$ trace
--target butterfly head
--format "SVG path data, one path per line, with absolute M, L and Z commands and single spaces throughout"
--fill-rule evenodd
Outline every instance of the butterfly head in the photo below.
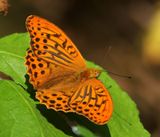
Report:
M 100 73 L 101 75 L 101 70 L 100 69 L 96 69 L 92 68 L 93 69 L 88 69 L 89 74 L 89 78 L 95 78 L 99 77 Z

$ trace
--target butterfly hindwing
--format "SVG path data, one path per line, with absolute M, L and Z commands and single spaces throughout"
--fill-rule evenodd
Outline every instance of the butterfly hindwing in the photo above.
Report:
M 73 112 L 72 108 L 70 108 L 68 104 L 69 96 L 62 91 L 54 91 L 50 89 L 46 89 L 44 90 L 38 90 L 36 93 L 36 97 L 40 102 L 40 103 L 45 105 L 48 109 L 53 109 L 57 111 L 61 111 L 59 110 L 66 112 Z
M 99 124 L 103 124 L 107 122 L 111 116 L 113 107 L 111 98 L 108 91 L 100 81 L 94 78 L 87 81 L 84 82 L 86 83 L 82 83 L 72 96 L 69 101 L 70 107 L 77 113 L 81 115 L 83 115 L 93 122 Z
M 91 121 L 95 123 L 100 125 L 104 124 L 108 121 L 111 116 L 112 112 L 112 107 L 113 109 L 111 98 L 108 92 L 104 86 L 99 80 L 95 79 L 90 79 L 92 80 L 89 80 L 84 83 L 78 85 L 74 88 L 63 90 L 53 90 L 52 88 L 43 90 L 38 90 L 36 94 L 36 98 L 40 101 L 40 103 L 44 104 L 49 108 L 58 111 L 60 110 L 66 112 L 73 112 L 77 113 L 86 117 Z

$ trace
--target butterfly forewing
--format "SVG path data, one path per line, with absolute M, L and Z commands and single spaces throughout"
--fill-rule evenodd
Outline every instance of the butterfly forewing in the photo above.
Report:
M 69 75 L 73 74 L 74 73 L 68 70 L 64 71 L 65 70 L 57 65 L 47 62 L 44 60 L 40 58 L 35 55 L 31 48 L 30 47 L 27 51 L 27 54 L 25 64 L 27 67 L 27 74 L 29 75 L 30 79 L 29 78 L 30 84 L 31 82 L 35 89 L 40 88 L 45 88 L 49 87 L 58 82 L 58 81 L 63 79 Z
M 69 69 L 74 71 L 81 70 L 85 69 L 85 62 L 83 58 L 78 50 L 71 40 L 67 37 L 63 31 L 61 30 L 55 25 L 44 19 L 37 16 L 34 16 L 32 15 L 28 17 L 26 21 L 26 26 L 30 34 L 31 40 L 31 46 L 33 51 L 36 56 L 45 60 L 49 62 L 64 68 Z
M 48 81 L 51 71 L 51 67 L 49 67 L 49 63 L 48 63 L 45 61 L 35 56 L 32 50 L 31 49 L 30 47 L 27 51 L 26 61 L 25 64 L 27 67 L 27 73 L 29 76 L 29 78 L 30 84 L 31 82 L 35 89 L 36 88 L 37 88 L 42 85 L 46 82 Z M 56 69 L 56 67 L 53 64 L 52 67 L 55 67 L 54 69 Z

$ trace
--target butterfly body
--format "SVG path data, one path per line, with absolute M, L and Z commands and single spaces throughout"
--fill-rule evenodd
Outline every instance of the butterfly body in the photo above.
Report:
M 36 88 L 40 90 L 52 88 L 51 89 L 52 91 L 56 90 L 55 91 L 59 90 L 64 91 L 62 90 L 66 91 L 68 89 L 69 92 L 72 88 L 76 87 L 76 88 L 80 85 L 87 81 L 88 80 L 98 77 L 100 74 L 100 70 L 98 69 L 90 69 L 92 68 L 88 69 L 88 68 L 82 72 L 78 73 L 73 73 L 75 74 L 71 73 L 66 75 L 63 75 L 63 77 L 60 76 L 53 79 L 49 79 L 43 86 Z
M 97 124 L 102 125 L 106 123 L 110 118 L 112 114 L 113 108 L 112 100 L 110 96 L 108 91 L 101 81 L 97 79 L 101 73 L 100 69 L 91 68 L 87 68 L 85 61 L 76 47 L 70 39 L 66 35 L 63 31 L 53 24 L 46 20 L 37 16 L 32 15 L 27 18 L 26 22 L 26 26 L 31 38 L 31 45 L 27 52 L 25 65 L 27 66 L 27 74 L 30 76 L 29 81 L 37 91 L 36 92 L 36 98 L 49 109 L 53 109 L 57 111 L 70 112 L 74 112 L 84 116 L 93 122 Z
M 84 79 L 82 78 L 87 79 L 98 78 L 101 72 L 101 70 L 99 69 L 89 68 L 85 70 L 86 71 L 81 72 L 80 77 L 81 75 L 81 79 Z

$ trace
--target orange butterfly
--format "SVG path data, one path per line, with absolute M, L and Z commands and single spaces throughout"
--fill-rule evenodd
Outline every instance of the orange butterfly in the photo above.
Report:
M 31 38 L 30 47 L 27 52 L 26 60 L 25 64 L 27 67 L 27 73 L 30 77 L 30 81 L 36 90 L 36 97 L 42 104 L 46 105 L 47 108 L 57 110 L 55 111 L 73 112 L 77 113 L 86 117 L 91 121 L 99 125 L 103 125 L 108 121 L 112 114 L 113 108 L 112 100 L 107 90 L 103 84 L 97 78 L 100 74 L 102 70 L 92 68 L 90 69 L 86 67 L 85 61 L 76 47 L 71 40 L 67 37 L 65 33 L 55 25 L 44 19 L 34 15 L 30 15 L 26 21 L 26 26 Z

